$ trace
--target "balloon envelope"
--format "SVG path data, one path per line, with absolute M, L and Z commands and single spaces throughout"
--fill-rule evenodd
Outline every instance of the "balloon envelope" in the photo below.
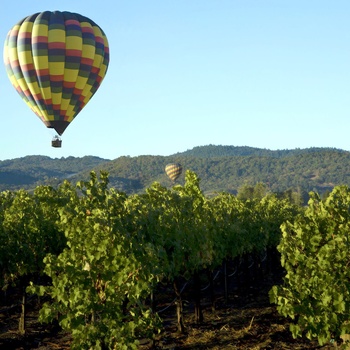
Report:
M 176 163 L 170 163 L 172 164 L 167 164 L 165 168 L 165 171 L 168 176 L 172 181 L 176 181 L 177 178 L 181 175 L 182 171 L 182 167 L 180 164 Z
M 92 97 L 99 87 L 106 73 L 109 62 L 109 48 L 106 36 L 100 27 L 87 17 L 74 13 L 56 11 L 52 12 L 46 11 L 25 18 L 16 24 L 9 32 L 6 39 L 4 49 L 4 61 L 10 81 L 22 98 L 47 127 L 54 128 L 60 136 L 67 127 Z

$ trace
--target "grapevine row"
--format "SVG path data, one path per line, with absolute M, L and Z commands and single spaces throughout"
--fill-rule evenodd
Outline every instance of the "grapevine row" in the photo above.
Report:
M 149 302 L 150 295 L 156 295 L 158 285 L 165 282 L 173 285 L 176 298 L 179 331 L 184 331 L 180 280 L 192 280 L 195 287 L 193 296 L 197 323 L 203 320 L 200 301 L 200 274 L 204 271 L 214 271 L 226 262 L 248 254 L 259 254 L 278 245 L 281 236 L 280 225 L 284 222 L 292 221 L 302 209 L 271 194 L 261 200 L 242 202 L 229 193 L 221 193 L 212 198 L 206 198 L 200 189 L 200 181 L 194 172 L 187 171 L 185 184 L 167 188 L 155 182 L 141 195 L 128 195 L 108 186 L 108 175 L 102 171 L 99 177 L 92 171 L 89 181 L 82 181 L 74 185 L 66 181 L 56 189 L 48 186 L 38 186 L 32 194 L 22 190 L 15 192 L 1 192 L 0 197 L 0 230 L 1 246 L 0 251 L 1 283 L 3 287 L 16 283 L 27 287 L 27 292 L 50 298 L 43 306 L 40 312 L 40 320 L 47 322 L 57 319 L 62 328 L 72 333 L 73 339 L 72 348 L 83 349 L 128 349 L 137 348 L 137 340 L 142 337 L 153 338 L 161 328 L 161 319 Z M 42 275 L 50 277 L 50 284 L 40 284 L 37 277 Z M 25 332 L 23 322 L 20 330 Z

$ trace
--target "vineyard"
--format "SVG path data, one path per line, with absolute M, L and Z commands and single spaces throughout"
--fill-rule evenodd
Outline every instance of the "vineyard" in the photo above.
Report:
M 344 186 L 336 187 L 325 200 L 313 193 L 307 207 L 298 206 L 271 193 L 261 199 L 242 201 L 232 194 L 220 193 L 210 198 L 205 197 L 200 188 L 200 181 L 195 173 L 187 170 L 185 184 L 166 188 L 155 182 L 142 194 L 128 195 L 108 186 L 108 174 L 91 172 L 89 181 L 81 181 L 74 185 L 66 181 L 58 187 L 39 186 L 32 192 L 21 190 L 0 192 L 0 253 L 1 283 L 0 326 L 16 319 L 16 339 L 29 339 L 35 345 L 17 348 L 39 348 L 39 343 L 34 335 L 33 324 L 38 328 L 47 326 L 51 333 L 64 335 L 67 349 L 170 349 L 173 343 L 204 327 L 225 336 L 222 348 L 236 349 L 249 347 L 235 347 L 238 343 L 234 328 L 220 323 L 223 313 L 235 324 L 238 312 L 244 317 L 247 335 L 261 317 L 258 305 L 265 304 L 266 318 L 278 318 L 287 330 L 283 335 L 292 339 L 304 339 L 299 348 L 319 349 L 328 346 L 340 347 L 350 332 L 350 273 L 348 267 L 350 263 L 350 190 Z M 266 339 L 266 346 L 256 349 L 278 349 Z M 242 300 L 253 305 L 249 313 L 242 305 Z M 33 310 L 39 315 L 38 320 L 33 321 Z M 183 347 L 189 349 L 208 348 L 203 342 L 203 347 Z M 170 335 L 169 328 L 175 326 Z

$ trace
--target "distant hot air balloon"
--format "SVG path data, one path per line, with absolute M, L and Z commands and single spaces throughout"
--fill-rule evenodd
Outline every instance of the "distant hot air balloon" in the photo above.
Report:
M 177 178 L 181 175 L 182 171 L 182 167 L 180 164 L 176 163 L 170 163 L 172 164 L 167 164 L 165 168 L 165 171 L 167 175 L 171 180 L 175 182 Z
M 4 49 L 4 61 L 10 81 L 25 102 L 47 127 L 55 129 L 60 136 L 98 89 L 106 73 L 109 62 L 109 48 L 106 36 L 102 29 L 90 19 L 79 14 L 67 12 L 53 11 L 55 12 L 46 11 L 25 18 L 16 24 L 9 32 L 6 39 Z M 61 140 L 57 135 L 56 143 L 52 142 L 53 147 L 60 147 Z

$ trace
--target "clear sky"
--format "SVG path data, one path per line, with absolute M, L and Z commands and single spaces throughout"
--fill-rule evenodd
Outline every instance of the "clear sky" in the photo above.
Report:
M 63 134 L 62 149 L 51 148 L 52 130 L 47 128 L 20 98 L 8 80 L 3 63 L 0 71 L 0 103 L 1 107 L 0 142 L 0 161 L 30 155 L 46 155 L 54 158 L 91 155 L 112 159 L 122 156 L 153 155 L 168 155 L 207 144 L 257 147 L 271 149 L 288 149 L 314 147 L 334 147 L 350 151 L 350 0 L 330 0 L 86 0 L 34 1 L 21 0 L 17 1 L 2 1 L 0 5 L 0 38 L 4 42 L 9 29 L 25 16 L 47 10 L 55 10 L 77 12 L 94 20 L 105 32 L 109 41 L 111 57 L 108 72 L 99 90 Z

